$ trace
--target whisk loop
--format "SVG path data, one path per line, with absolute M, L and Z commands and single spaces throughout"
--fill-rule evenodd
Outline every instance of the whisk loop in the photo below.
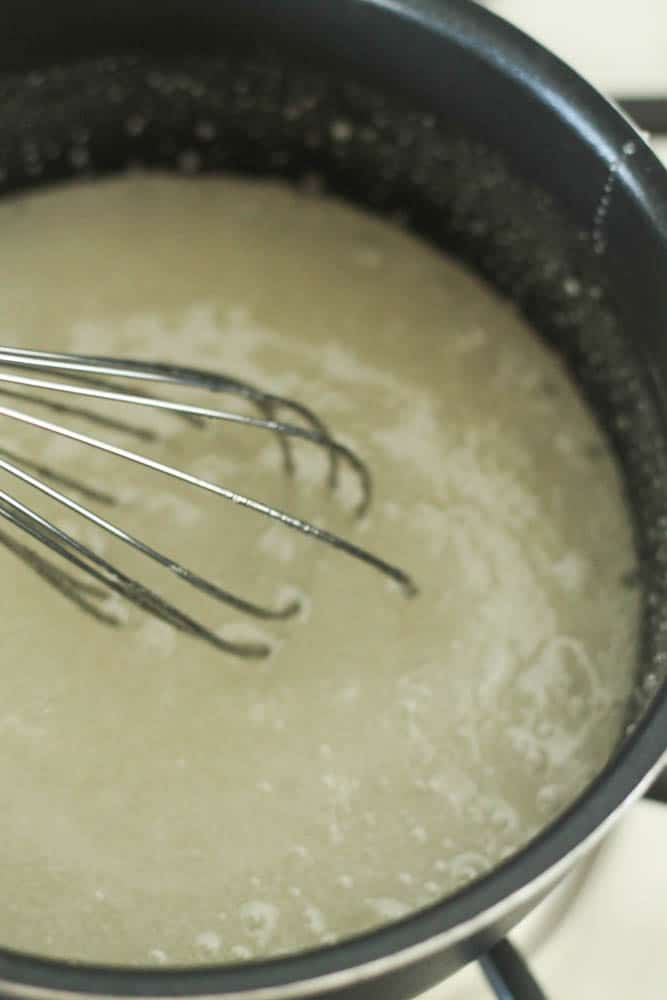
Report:
M 360 495 L 355 514 L 362 517 L 372 501 L 372 482 L 368 468 L 355 452 L 332 437 L 325 423 L 305 405 L 286 397 L 265 392 L 250 383 L 222 374 L 170 364 L 0 347 L 0 395 L 60 414 L 72 416 L 148 441 L 155 435 L 122 418 L 110 417 L 63 400 L 66 396 L 161 411 L 201 426 L 210 420 L 271 432 L 280 443 L 286 472 L 291 475 L 295 467 L 290 443 L 301 440 L 325 450 L 329 460 L 328 483 L 334 489 L 338 483 L 341 464 L 347 465 L 358 480 Z M 228 641 L 98 555 L 94 550 L 4 490 L 0 492 L 0 517 L 96 582 L 87 584 L 0 531 L 0 541 L 72 602 L 110 625 L 118 621 L 94 603 L 110 590 L 177 629 L 204 640 L 226 652 L 245 657 L 261 657 L 271 652 L 266 643 Z M 45 465 L 27 460 L 0 446 L 0 470 L 112 536 L 199 591 L 242 612 L 263 620 L 291 618 L 300 608 L 295 599 L 276 607 L 266 607 L 234 594 L 170 558 L 57 487 L 77 493 L 81 499 L 114 506 L 115 497 Z M 343 537 L 268 504 L 139 453 L 7 405 L 0 405 L 0 416 L 130 462 L 151 471 L 216 496 L 271 519 L 369 565 L 397 583 L 408 597 L 417 593 L 414 583 L 404 571 Z M 234 396 L 254 405 L 260 416 L 166 399 L 133 385 L 137 382 L 174 385 Z M 284 422 L 275 416 L 286 412 L 302 423 Z

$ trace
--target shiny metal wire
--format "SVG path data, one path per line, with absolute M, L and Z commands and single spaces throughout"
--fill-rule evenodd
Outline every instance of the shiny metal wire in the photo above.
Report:
M 293 441 L 306 441 L 328 453 L 328 484 L 333 489 L 338 484 L 341 464 L 348 465 L 358 480 L 360 497 L 355 510 L 359 518 L 367 512 L 372 498 L 372 480 L 367 466 L 352 450 L 336 440 L 321 419 L 307 407 L 293 399 L 269 393 L 239 379 L 201 369 L 140 361 L 0 347 L 0 396 L 61 414 L 78 416 L 107 429 L 119 430 L 147 442 L 154 433 L 136 426 L 119 407 L 140 407 L 166 412 L 196 424 L 212 420 L 242 425 L 273 433 L 280 444 L 286 475 L 294 474 Z M 0 541 L 79 608 L 112 625 L 115 618 L 98 603 L 109 590 L 174 627 L 239 657 L 265 657 L 271 650 L 266 643 L 227 640 L 127 574 L 13 495 L 9 489 L 0 489 L 0 517 L 91 580 L 83 580 L 2 531 Z M 0 447 L 0 471 L 99 528 L 201 592 L 240 611 L 260 619 L 287 619 L 297 612 L 300 604 L 293 600 L 276 607 L 263 606 L 232 593 L 152 547 L 88 507 L 84 500 L 112 506 L 115 497 L 97 484 L 91 486 L 69 477 L 66 470 L 52 469 Z M 414 582 L 402 569 L 337 534 L 263 502 L 141 454 L 1 403 L 0 416 L 122 459 L 255 512 L 363 562 L 398 584 L 407 597 L 417 593 Z M 241 398 L 253 404 L 260 416 L 252 416 L 216 407 L 206 407 L 160 398 L 135 383 L 168 384 Z M 76 405 L 70 398 L 118 403 L 119 417 L 108 417 Z M 277 419 L 284 412 L 300 424 Z

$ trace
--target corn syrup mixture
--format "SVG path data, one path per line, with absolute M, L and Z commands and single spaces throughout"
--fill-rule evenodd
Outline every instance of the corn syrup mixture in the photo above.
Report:
M 217 425 L 204 428 L 115 404 L 113 416 L 160 433 L 152 446 L 64 414 L 38 414 L 145 452 L 312 519 L 397 563 L 415 576 L 422 592 L 412 601 L 366 566 L 231 505 L 0 416 L 3 446 L 113 493 L 119 503 L 100 512 L 152 544 L 248 598 L 270 602 L 299 593 L 304 605 L 296 621 L 258 625 L 144 566 L 95 528 L 32 498 L 53 519 L 230 637 L 267 637 L 275 651 L 266 661 L 230 658 L 113 598 L 106 607 L 123 622 L 115 628 L 94 622 L 37 576 L 6 544 L 0 545 L 0 883 L 0 943 L 67 958 L 144 964 L 225 962 L 316 946 L 404 915 L 445 895 L 506 857 L 570 802 L 606 760 L 620 732 L 635 659 L 638 601 L 628 582 L 635 560 L 619 478 L 600 433 L 559 363 L 511 308 L 462 268 L 406 233 L 344 205 L 263 182 L 137 176 L 36 194 L 0 205 L 0 340 L 7 344 L 168 360 L 226 371 L 307 403 L 367 460 L 375 477 L 370 516 L 354 519 L 357 484 L 346 472 L 335 492 L 327 490 L 327 457 L 306 442 L 295 447 L 296 474 L 284 476 L 280 449 L 271 433 Z M 2 524 L 3 541 L 29 541 Z M 2 487 L 28 498 L 4 473 Z

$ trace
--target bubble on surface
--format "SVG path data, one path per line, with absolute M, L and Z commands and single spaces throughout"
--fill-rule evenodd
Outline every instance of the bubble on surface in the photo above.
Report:
M 138 137 L 143 134 L 148 124 L 145 116 L 137 113 L 136 113 L 127 117 L 125 124 L 125 128 L 128 134 L 133 137 Z
M 80 170 L 85 169 L 90 163 L 90 152 L 88 148 L 84 146 L 74 146 L 69 153 L 69 158 L 72 165 L 75 169 Z
M 196 936 L 196 946 L 207 954 L 212 955 L 218 954 L 221 950 L 223 945 L 222 938 L 217 932 L 209 930 L 201 932 Z
M 366 900 L 366 905 L 372 910 L 376 917 L 383 921 L 394 921 L 406 916 L 410 909 L 407 904 L 397 899 L 385 897 L 379 898 L 370 898 Z
M 195 134 L 198 139 L 207 142 L 213 141 L 217 135 L 217 127 L 211 120 L 200 120 L 195 126 Z
M 338 119 L 333 121 L 330 128 L 331 135 L 335 142 L 340 143 L 346 143 L 350 141 L 353 135 L 354 131 L 352 123 L 344 119 Z
M 240 918 L 247 933 L 254 939 L 256 947 L 262 950 L 268 946 L 278 926 L 280 911 L 277 905 L 263 901 L 250 901 L 240 907 Z
M 178 157 L 178 166 L 181 173 L 194 175 L 200 171 L 202 164 L 202 159 L 200 154 L 194 149 L 188 149 L 181 152 Z

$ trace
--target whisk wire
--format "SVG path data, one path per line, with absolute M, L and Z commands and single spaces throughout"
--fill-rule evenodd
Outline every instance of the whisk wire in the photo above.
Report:
M 335 453 L 346 460 L 358 477 L 361 488 L 361 498 L 356 511 L 360 517 L 369 507 L 372 486 L 370 475 L 365 465 L 352 450 L 320 432 L 270 419 L 262 419 L 230 411 L 193 405 L 147 396 L 115 391 L 87 388 L 85 386 L 0 373 L 0 384 L 13 384 L 100 400 L 133 405 L 206 419 L 222 421 L 273 432 L 283 437 L 295 438 L 313 443 Z M 13 411 L 2 410 L 7 417 Z
M 372 484 L 368 468 L 355 452 L 332 437 L 324 423 L 307 407 L 294 400 L 266 392 L 246 382 L 222 374 L 161 363 L 44 352 L 0 346 L 0 368 L 21 369 L 21 374 L 0 371 L 0 393 L 72 415 L 95 419 L 98 424 L 126 431 L 129 425 L 55 400 L 49 404 L 49 392 L 166 412 L 199 425 L 209 420 L 231 423 L 273 433 L 281 443 L 286 472 L 294 470 L 289 441 L 301 440 L 322 448 L 329 454 L 329 484 L 336 485 L 340 461 L 346 463 L 357 476 L 362 494 L 356 513 L 363 514 L 371 502 Z M 99 583 L 157 617 L 224 650 L 240 656 L 266 656 L 270 648 L 265 642 L 229 642 L 108 562 L 96 552 L 6 492 L 0 490 L 0 516 L 96 581 L 89 585 L 56 568 L 26 547 L 14 544 L 14 551 L 78 605 L 92 608 L 92 588 Z M 416 593 L 415 583 L 402 569 L 347 539 L 271 505 L 142 454 L 6 405 L 0 405 L 0 417 L 73 441 L 216 496 L 268 518 L 369 565 L 398 584 L 408 597 Z M 274 609 L 239 597 L 180 564 L 48 483 L 72 489 L 85 499 L 114 502 L 108 495 L 34 461 L 25 460 L 0 447 L 0 470 L 96 526 L 201 592 L 236 609 L 262 619 L 285 619 L 297 613 L 300 604 L 294 599 Z M 227 410 L 164 399 L 146 391 L 116 387 L 115 378 L 201 388 L 240 396 L 258 407 L 260 417 Z M 275 418 L 281 409 L 291 412 L 304 423 L 289 423 Z M 111 616 L 96 606 L 92 612 L 106 621 Z M 48 395 L 33 397 L 32 389 Z M 57 379 L 65 373 L 69 376 L 66 382 Z
M 144 381 L 186 385 L 215 392 L 231 394 L 255 404 L 265 416 L 273 417 L 279 409 L 291 411 L 324 438 L 332 439 L 325 424 L 309 407 L 296 400 L 262 390 L 248 382 L 221 373 L 163 363 L 137 361 L 133 359 L 118 359 L 99 356 L 65 354 L 2 346 L 0 350 L 0 365 L 47 370 L 66 371 L 102 389 L 106 385 L 98 376 L 107 376 Z M 334 489 L 338 481 L 338 456 L 333 449 L 330 454 L 329 486 Z M 289 474 L 294 469 L 288 443 L 283 439 L 283 450 L 286 455 L 286 470 Z M 360 506 L 360 515 L 366 508 Z
M 209 580 L 205 579 L 169 557 L 161 553 L 111 522 L 18 467 L 0 456 L 0 468 L 92 523 L 150 559 L 167 569 L 184 582 L 216 599 L 234 607 L 238 610 L 262 619 L 282 619 L 290 617 L 297 613 L 300 607 L 298 601 L 291 601 L 279 609 L 271 609 L 243 599 L 225 590 Z
M 80 579 L 44 557 L 28 546 L 23 544 L 4 531 L 0 531 L 0 544 L 15 556 L 72 603 L 102 623 L 114 626 L 120 624 L 116 616 L 99 606 L 99 602 L 104 600 L 108 594 L 106 589 Z M 16 520 L 12 517 L 4 517 L 16 526 Z M 3 515 L 3 509 L 0 504 L 0 515 Z
M 404 571 L 357 545 L 314 524 L 260 501 L 151 458 L 45 420 L 5 407 L 0 406 L 0 415 L 69 439 L 126 460 L 218 496 L 269 518 L 343 552 L 375 568 L 395 581 L 410 597 L 415 594 L 415 585 Z
M 88 547 L 4 492 L 0 490 L 0 515 L 20 529 L 78 568 L 133 604 L 182 631 L 202 639 L 221 650 L 241 657 L 258 658 L 268 656 L 271 650 L 267 643 L 243 643 L 226 640 L 177 608 L 158 594 L 123 573 Z

